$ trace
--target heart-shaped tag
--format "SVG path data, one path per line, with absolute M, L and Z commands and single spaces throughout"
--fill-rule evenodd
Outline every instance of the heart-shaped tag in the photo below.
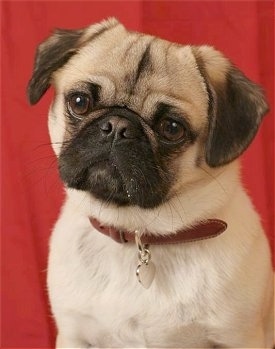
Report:
M 155 276 L 156 268 L 153 262 L 148 262 L 150 263 L 140 263 L 137 268 L 136 271 L 136 273 L 138 280 L 144 288 L 148 289 L 151 285 L 153 281 Z

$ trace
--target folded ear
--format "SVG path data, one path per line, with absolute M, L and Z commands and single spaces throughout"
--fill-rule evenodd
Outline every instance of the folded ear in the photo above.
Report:
M 58 29 L 47 39 L 39 45 L 36 54 L 33 74 L 28 85 L 28 97 L 31 104 L 36 104 L 47 90 L 50 86 L 52 73 L 60 68 L 69 61 L 72 56 L 77 53 L 79 49 L 87 43 L 97 38 L 102 34 L 120 24 L 118 20 L 114 18 L 109 18 L 107 19 L 83 29 L 77 30 L 68 30 Z
M 256 134 L 263 117 L 268 112 L 268 107 L 262 89 L 250 80 L 217 51 L 210 47 L 206 46 L 202 46 L 194 51 L 201 73 L 204 77 L 209 97 L 209 126 L 205 154 L 207 164 L 212 167 L 224 165 L 232 161 L 242 154 L 251 142 Z
M 36 104 L 45 93 L 49 87 L 52 73 L 63 66 L 77 51 L 79 38 L 82 36 L 83 30 L 62 30 L 58 29 L 47 39 L 39 45 L 36 54 L 33 74 L 29 82 L 27 91 L 29 100 L 31 104 Z

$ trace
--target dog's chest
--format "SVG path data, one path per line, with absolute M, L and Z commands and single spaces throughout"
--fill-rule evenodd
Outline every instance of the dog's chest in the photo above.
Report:
M 205 345 L 207 342 L 205 329 L 195 320 L 190 318 L 182 319 L 180 312 L 184 310 L 175 308 L 169 309 L 163 309 L 152 307 L 148 307 L 149 301 L 138 311 L 129 304 L 118 307 L 108 304 L 97 304 L 97 313 L 93 313 L 93 316 L 83 318 L 81 328 L 82 339 L 92 347 L 183 347 L 196 347 Z M 190 308 L 185 310 L 189 312 Z M 132 302 L 136 302 L 133 298 Z
M 205 283 L 205 278 L 193 278 L 195 265 L 176 248 L 169 248 L 151 247 L 152 259 L 157 267 L 154 281 L 149 289 L 144 289 L 139 283 L 136 276 L 136 268 L 138 264 L 137 250 L 135 246 L 123 246 L 105 239 L 93 239 L 92 244 L 89 235 L 84 235 L 76 244 L 74 266 L 73 270 L 68 264 L 64 264 L 67 281 L 67 286 L 63 293 L 64 307 L 73 310 L 70 321 L 73 328 L 77 328 L 78 335 L 92 346 L 101 347 L 122 347 L 153 346 L 157 347 L 165 345 L 179 347 L 183 342 L 186 346 L 203 345 L 205 336 L 199 324 L 204 315 L 202 306 Z M 196 338 L 196 342 L 189 338 Z M 60 289 L 55 292 L 60 294 Z
M 172 293 L 164 295 L 157 291 L 156 287 L 152 285 L 152 289 L 148 290 L 143 289 L 138 283 L 133 287 L 131 282 L 128 288 L 119 288 L 117 282 L 115 287 L 110 286 L 100 294 L 96 293 L 91 296 L 86 308 L 76 310 L 87 314 L 82 317 L 76 316 L 82 338 L 86 342 L 95 347 L 134 347 L 160 347 L 164 346 L 171 347 L 180 347 L 184 342 L 184 346 L 196 346 L 204 344 L 206 336 L 203 328 L 199 324 L 202 317 L 202 308 L 192 299 L 186 302 L 177 298 L 176 294 L 174 299 Z

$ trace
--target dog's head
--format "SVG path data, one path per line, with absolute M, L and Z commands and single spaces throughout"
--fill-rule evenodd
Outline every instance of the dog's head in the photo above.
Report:
M 39 46 L 36 57 L 34 72 L 29 84 L 28 93 L 31 104 L 37 103 L 52 83 L 55 87 L 56 95 L 50 111 L 50 133 L 59 164 L 60 176 L 68 187 L 86 191 L 98 199 L 118 205 L 135 205 L 145 208 L 153 208 L 168 200 L 182 190 L 184 186 L 201 179 L 205 171 L 226 165 L 241 155 L 254 137 L 267 107 L 262 91 L 258 86 L 249 80 L 220 53 L 209 46 L 184 46 L 168 42 L 148 35 L 127 31 L 118 21 L 111 19 L 82 30 L 58 30 Z M 57 142 L 62 144 L 58 149 Z

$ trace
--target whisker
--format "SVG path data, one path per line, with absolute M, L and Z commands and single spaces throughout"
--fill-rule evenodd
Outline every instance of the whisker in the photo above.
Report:
M 218 179 L 218 178 L 213 175 L 214 174 L 209 173 L 206 169 L 201 166 L 198 167 L 213 180 L 217 182 L 217 183 L 224 193 L 226 193 L 226 189 L 225 188 L 222 184 Z

